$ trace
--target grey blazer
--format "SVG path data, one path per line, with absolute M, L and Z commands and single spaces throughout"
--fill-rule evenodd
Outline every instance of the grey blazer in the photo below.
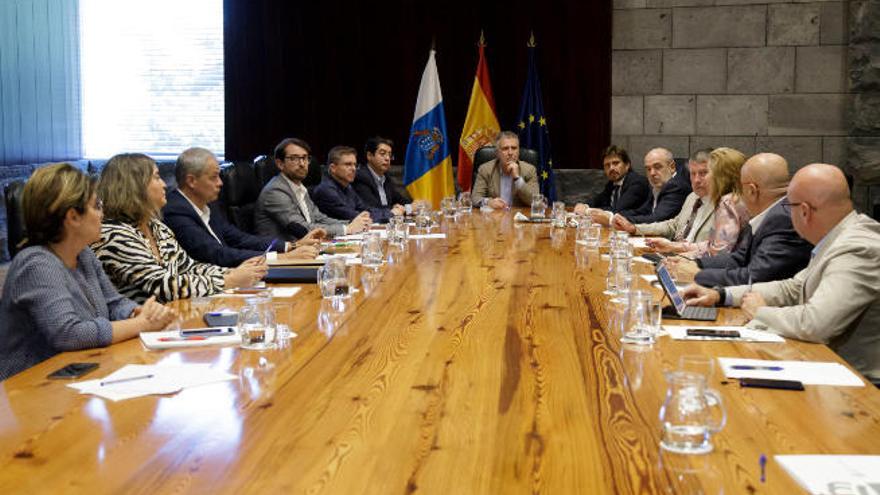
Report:
M 294 192 L 284 177 L 277 175 L 267 183 L 259 195 L 255 210 L 255 229 L 258 235 L 271 236 L 287 241 L 295 240 L 303 235 L 303 230 L 295 228 L 296 224 L 306 231 L 318 228 L 323 228 L 332 236 L 342 235 L 348 222 L 331 218 L 320 211 L 306 193 L 304 200 L 306 204 L 311 222 L 307 222 L 297 200 Z
M 687 196 L 679 214 L 672 218 L 658 222 L 635 225 L 637 235 L 664 237 L 672 241 L 678 232 L 684 232 L 693 207 L 699 196 L 692 192 Z M 709 199 L 702 204 L 697 213 L 697 218 L 702 220 L 691 227 L 695 233 L 694 242 L 699 242 L 707 240 L 714 223 L 715 207 Z
M 880 223 L 862 214 L 851 212 L 832 229 L 821 242 L 819 249 L 806 268 L 796 274 L 793 278 L 771 282 L 755 284 L 752 289 L 761 294 L 769 306 L 758 309 L 749 326 L 764 329 L 794 339 L 827 344 L 854 368 L 875 382 L 880 380 Z M 748 286 L 730 287 L 734 305 L 739 306 Z
M 496 164 L 498 159 L 494 159 L 481 165 L 478 170 L 472 193 L 473 204 L 479 204 L 484 198 L 489 199 L 499 197 L 501 192 L 501 170 Z M 525 183 L 519 187 L 513 184 L 514 206 L 523 206 L 527 207 L 531 205 L 532 197 L 540 191 L 535 166 L 527 162 L 519 161 L 520 176 Z

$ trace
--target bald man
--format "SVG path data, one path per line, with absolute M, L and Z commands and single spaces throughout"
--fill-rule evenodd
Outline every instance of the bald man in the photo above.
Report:
M 652 223 L 667 220 L 679 214 L 685 200 L 692 191 L 687 169 L 682 173 L 678 173 L 672 152 L 664 148 L 654 148 L 645 155 L 644 162 L 648 179 L 652 192 L 644 203 L 637 208 L 619 211 L 612 219 L 621 216 L 633 224 Z
M 787 161 L 778 154 L 762 153 L 753 156 L 746 161 L 740 171 L 740 180 L 742 188 L 742 197 L 751 217 L 746 234 L 748 242 L 743 241 L 735 251 L 697 259 L 694 263 L 699 270 L 694 277 L 695 282 L 705 287 L 722 287 L 777 280 L 789 278 L 805 267 L 809 261 L 811 247 L 793 228 L 791 218 L 783 206 L 783 201 L 790 177 Z M 688 267 L 682 267 L 683 271 L 688 272 Z
M 773 282 L 755 284 L 750 293 L 748 285 L 728 288 L 723 294 L 734 306 L 740 306 L 751 320 L 748 326 L 767 330 L 789 338 L 827 344 L 845 360 L 875 383 L 880 383 L 880 223 L 853 210 L 848 186 L 844 175 L 838 167 L 825 164 L 811 164 L 798 171 L 788 187 L 788 197 L 783 203 L 797 232 L 814 246 L 810 264 L 792 278 Z M 721 294 L 715 290 L 692 285 L 682 292 L 690 305 L 711 305 L 719 302 Z

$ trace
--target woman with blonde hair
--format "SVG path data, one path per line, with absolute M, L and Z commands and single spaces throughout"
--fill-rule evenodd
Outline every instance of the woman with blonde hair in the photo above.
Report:
M 160 175 L 155 161 L 143 154 L 120 154 L 111 158 L 102 172 L 98 195 L 104 202 L 105 221 L 102 227 L 100 240 L 93 245 L 95 252 L 111 279 L 122 293 L 136 300 L 144 300 L 154 295 L 161 302 L 196 296 L 206 296 L 228 288 L 252 286 L 266 274 L 267 270 L 264 259 L 253 258 L 232 269 L 195 261 L 180 247 L 173 233 L 159 218 L 161 209 L 166 203 L 165 184 Z
M 715 207 L 713 225 L 706 240 L 699 242 L 676 242 L 663 239 L 651 239 L 649 245 L 656 251 L 680 253 L 684 256 L 692 259 L 735 250 L 744 237 L 745 228 L 750 218 L 747 208 L 741 197 L 740 171 L 746 159 L 740 151 L 727 147 L 715 148 L 710 154 L 708 179 L 710 200 Z
M 162 329 L 174 319 L 174 312 L 150 298 L 141 306 L 118 293 L 104 272 L 89 245 L 100 238 L 102 218 L 102 206 L 95 193 L 96 183 L 72 165 L 62 162 L 36 170 L 23 189 L 22 206 L 27 234 L 26 246 L 12 261 L 4 286 L 3 298 L 0 302 L 0 381 L 61 352 L 104 346 L 134 337 L 141 331 Z

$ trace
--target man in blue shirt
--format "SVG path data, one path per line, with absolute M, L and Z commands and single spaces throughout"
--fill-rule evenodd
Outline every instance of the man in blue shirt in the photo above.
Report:
M 392 216 L 404 214 L 404 208 L 400 205 L 395 205 L 391 207 L 368 207 L 361 199 L 351 185 L 355 178 L 357 167 L 356 152 L 354 148 L 346 146 L 335 146 L 328 154 L 328 174 L 314 190 L 311 196 L 319 210 L 330 217 L 342 220 L 352 220 L 366 215 L 373 222 L 387 222 Z

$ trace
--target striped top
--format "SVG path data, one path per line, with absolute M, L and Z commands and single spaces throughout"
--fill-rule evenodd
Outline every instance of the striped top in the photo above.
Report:
M 0 381 L 61 352 L 106 346 L 112 341 L 112 330 L 110 321 L 128 318 L 136 307 L 136 303 L 120 295 L 105 274 L 91 249 L 86 248 L 78 254 L 76 270 L 67 268 L 60 259 L 45 246 L 32 246 L 19 252 L 11 263 L 0 302 Z
M 148 239 L 134 226 L 120 222 L 107 222 L 102 225 L 101 239 L 92 246 L 105 271 L 121 293 L 139 302 L 143 302 L 151 296 L 156 296 L 157 301 L 161 302 L 197 296 L 206 296 L 222 291 L 224 283 L 225 268 L 195 261 L 179 245 L 172 231 L 160 220 L 151 220 L 150 228 L 158 246 L 160 259 L 154 257 Z

